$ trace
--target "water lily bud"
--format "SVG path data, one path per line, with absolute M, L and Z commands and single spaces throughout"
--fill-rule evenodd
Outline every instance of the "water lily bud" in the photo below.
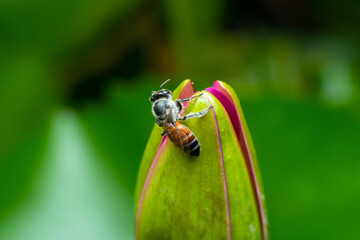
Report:
M 195 92 L 190 80 L 186 80 L 173 92 L 173 98 L 187 98 L 202 93 L 202 96 L 191 100 L 181 114 L 200 111 L 212 105 L 208 113 L 204 117 L 189 119 L 182 122 L 195 134 L 202 148 L 199 156 L 192 156 L 178 147 L 166 136 L 160 136 L 163 129 L 155 125 L 146 148 L 139 170 L 135 195 L 135 234 L 137 239 L 267 239 L 267 225 L 265 213 L 264 198 L 254 147 L 237 97 L 233 89 L 224 83 L 219 81 L 214 82 L 213 86 L 203 91 Z

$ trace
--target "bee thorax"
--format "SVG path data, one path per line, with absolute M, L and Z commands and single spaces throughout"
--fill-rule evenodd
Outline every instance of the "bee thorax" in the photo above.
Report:
M 176 104 L 173 100 L 161 99 L 162 100 L 158 100 L 153 103 L 152 111 L 154 116 L 161 125 L 167 123 L 172 123 L 176 121 L 176 118 L 178 113 L 178 109 Z
M 156 101 L 153 107 L 154 111 L 156 115 L 156 116 L 160 116 L 164 114 L 166 114 L 166 102 L 168 101 L 164 100 L 158 100 L 160 101 Z

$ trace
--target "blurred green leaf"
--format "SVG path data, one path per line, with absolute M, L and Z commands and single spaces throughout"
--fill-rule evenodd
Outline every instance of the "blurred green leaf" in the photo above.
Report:
M 133 239 L 132 214 L 132 203 L 131 196 L 117 182 L 103 165 L 102 160 L 94 150 L 83 127 L 74 113 L 68 110 L 61 110 L 56 113 L 52 120 L 47 150 L 29 194 L 13 212 L 0 223 L 0 239 L 14 240 L 29 239 L 39 240 L 58 239 L 129 239 Z

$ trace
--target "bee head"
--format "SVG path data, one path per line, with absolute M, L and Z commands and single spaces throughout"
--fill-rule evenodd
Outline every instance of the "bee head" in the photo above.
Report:
M 154 102 L 159 99 L 171 99 L 172 95 L 172 92 L 169 90 L 165 89 L 161 89 L 158 91 L 152 91 L 152 92 L 151 96 L 149 100 L 151 101 L 149 102 Z
M 149 100 L 153 103 L 154 102 L 159 99 L 163 98 L 164 99 L 168 99 L 170 100 L 172 96 L 172 92 L 171 91 L 166 89 L 162 89 L 162 86 L 167 83 L 171 79 L 167 79 L 165 82 L 160 85 L 160 90 L 156 91 L 152 91 L 152 94 Z

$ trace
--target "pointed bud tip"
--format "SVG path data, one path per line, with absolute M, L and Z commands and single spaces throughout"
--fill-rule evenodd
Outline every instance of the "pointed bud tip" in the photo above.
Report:
M 195 93 L 195 89 L 194 88 L 191 80 L 190 79 L 186 79 L 177 87 L 173 94 L 173 97 L 176 98 L 181 98 L 179 99 L 190 97 Z

